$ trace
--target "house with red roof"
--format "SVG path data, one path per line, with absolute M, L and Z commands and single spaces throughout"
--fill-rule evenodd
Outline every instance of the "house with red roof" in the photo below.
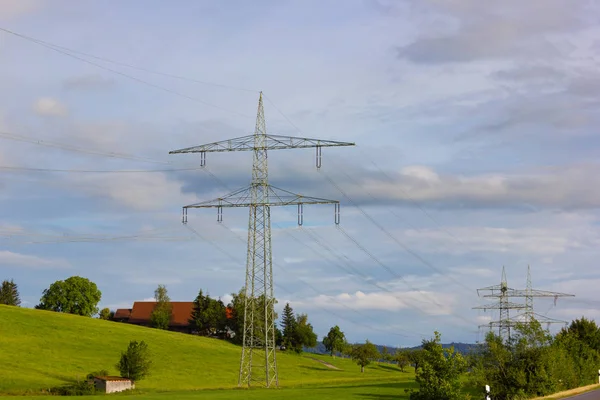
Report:
M 117 309 L 112 320 L 143 326 L 151 326 L 151 315 L 156 305 L 156 301 L 136 301 L 131 309 Z M 194 302 L 170 301 L 172 307 L 171 316 L 168 330 L 191 333 L 192 329 L 190 322 L 194 308 Z M 230 307 L 226 307 L 226 316 L 228 320 L 233 317 L 233 311 Z

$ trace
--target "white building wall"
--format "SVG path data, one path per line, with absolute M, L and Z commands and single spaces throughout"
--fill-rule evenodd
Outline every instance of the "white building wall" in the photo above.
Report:
M 127 380 L 123 381 L 107 381 L 106 384 L 106 393 L 111 393 L 120 392 L 126 390 L 132 389 L 135 387 L 132 383 L 131 381 Z

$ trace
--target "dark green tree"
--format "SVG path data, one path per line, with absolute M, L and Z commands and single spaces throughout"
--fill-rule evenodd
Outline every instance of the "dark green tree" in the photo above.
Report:
M 466 369 L 466 362 L 460 353 L 456 352 L 453 347 L 443 348 L 440 341 L 441 337 L 439 333 L 435 331 L 435 338 L 423 341 L 423 351 L 420 368 L 416 371 L 416 380 L 419 385 L 419 390 L 410 392 L 410 400 L 457 400 L 465 398 L 461 392 L 461 382 L 460 377 Z
M 192 329 L 202 335 L 214 335 L 223 330 L 226 324 L 226 308 L 221 300 L 213 299 L 208 295 L 204 295 L 202 290 L 200 290 L 198 295 L 194 301 L 194 306 L 190 322 Z
M 368 340 L 367 339 L 365 344 L 357 344 L 353 345 L 350 354 L 351 358 L 361 367 L 361 373 L 365 372 L 364 371 L 364 367 L 370 364 L 370 362 L 377 359 L 381 356 L 375 345 Z
M 143 341 L 139 342 L 135 341 L 130 341 L 129 345 L 126 351 L 121 353 L 120 361 L 117 363 L 116 367 L 120 372 L 121 376 L 130 379 L 134 382 L 138 381 L 149 375 L 150 370 L 152 363 L 147 344 Z
M 0 288 L 0 304 L 7 305 L 15 306 L 19 306 L 21 303 L 17 285 L 12 279 L 10 281 L 4 280 Z
M 103 308 L 99 313 L 99 319 L 107 320 L 111 320 L 113 318 L 114 314 L 115 313 L 108 308 Z
M 172 308 L 166 287 L 163 285 L 159 285 L 155 292 L 155 298 L 156 304 L 151 314 L 150 318 L 151 326 L 155 328 L 165 330 L 169 328 L 170 320 L 171 320 Z
M 328 333 L 323 339 L 323 343 L 326 349 L 332 357 L 334 354 L 336 352 L 342 353 L 346 344 L 346 339 L 344 333 L 340 330 L 339 326 L 335 325 L 337 326 L 332 327 Z
M 297 342 L 296 331 L 297 333 L 297 322 L 292 308 L 289 303 L 286 303 L 285 308 L 284 306 L 281 325 L 283 338 L 283 345 L 287 349 L 294 349 Z
M 77 276 L 73 276 L 63 281 L 57 281 L 51 284 L 49 288 L 44 290 L 42 298 L 36 308 L 40 309 L 73 314 L 91 317 L 93 315 L 98 313 L 97 305 L 101 299 L 101 291 L 97 288 L 96 284 L 85 278 Z
M 569 335 L 586 344 L 591 348 L 600 353 L 600 329 L 593 320 L 589 320 L 584 317 L 572 321 L 568 328 L 564 328 L 558 333 L 557 338 L 565 335 Z

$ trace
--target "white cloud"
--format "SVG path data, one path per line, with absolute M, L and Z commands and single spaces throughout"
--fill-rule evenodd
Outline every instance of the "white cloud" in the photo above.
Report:
M 402 168 L 393 178 L 393 182 L 377 180 L 370 178 L 353 188 L 357 195 L 365 191 L 370 193 L 376 198 L 397 201 L 439 202 L 460 207 L 469 206 L 500 207 L 520 206 L 531 207 L 543 207 L 567 209 L 572 208 L 600 208 L 600 177 L 597 173 L 598 165 L 592 164 L 584 164 L 543 168 L 526 173 L 503 173 L 474 175 L 470 176 L 437 173 L 432 167 L 415 165 Z
M 75 176 L 58 184 L 66 185 L 73 190 L 80 191 L 97 198 L 111 200 L 117 204 L 126 206 L 132 209 L 144 211 L 155 210 L 168 206 L 177 208 L 197 201 L 196 195 L 181 194 L 182 184 L 169 178 L 165 173 L 158 172 L 154 173 L 120 173 L 107 175 Z
M 435 248 L 435 252 L 458 254 L 470 253 L 474 251 L 481 252 L 487 252 L 539 254 L 560 254 L 570 250 L 585 248 L 588 244 L 583 240 L 589 240 L 585 235 L 589 232 L 582 232 L 576 229 L 569 229 L 521 228 L 515 229 L 488 227 L 457 227 L 451 229 L 453 236 L 448 235 L 445 231 L 431 229 L 415 230 L 409 230 L 403 231 L 403 235 L 412 245 L 421 248 L 424 252 Z M 481 270 L 471 270 L 471 274 L 477 272 L 483 276 L 491 271 L 485 269 Z
M 43 97 L 38 99 L 34 103 L 33 108 L 35 112 L 39 115 L 44 116 L 63 117 L 68 114 L 68 110 L 66 106 L 58 100 L 53 98 L 47 97 Z
M 423 21 L 430 24 L 435 17 L 445 23 L 439 24 L 446 27 L 445 32 L 429 33 L 420 36 L 412 43 L 399 49 L 399 55 L 418 63 L 461 62 L 492 58 L 507 58 L 518 57 L 529 58 L 549 57 L 559 55 L 561 51 L 551 43 L 550 34 L 565 33 L 580 29 L 585 25 L 585 13 L 594 11 L 587 10 L 585 3 L 562 0 L 532 1 L 524 3 L 514 0 L 495 3 L 486 3 L 475 0 L 427 0 L 415 5 L 428 17 Z
M 336 309 L 345 309 L 350 308 L 360 310 L 376 310 L 399 311 L 409 309 L 416 309 L 429 315 L 447 315 L 452 314 L 455 301 L 451 295 L 447 294 L 422 291 L 394 292 L 376 292 L 366 293 L 362 291 L 357 291 L 353 294 L 349 293 L 342 293 L 334 296 L 324 295 L 320 295 L 307 301 L 294 302 L 296 305 L 307 306 L 315 306 L 323 308 Z
M 22 267 L 36 270 L 41 269 L 72 268 L 69 262 L 63 259 L 54 259 L 44 258 L 36 256 L 17 253 L 4 250 L 0 252 L 0 263 L 9 266 Z

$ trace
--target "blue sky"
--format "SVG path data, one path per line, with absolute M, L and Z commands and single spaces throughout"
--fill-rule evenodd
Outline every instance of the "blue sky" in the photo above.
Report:
M 273 1 L 243 2 L 81 1 L 4 0 L 0 5 L 0 27 L 71 50 L 56 51 L 9 33 L 0 32 L 0 168 L 0 278 L 18 282 L 25 305 L 33 307 L 50 283 L 77 274 L 94 280 L 102 291 L 101 307 L 120 308 L 151 297 L 157 284 L 166 284 L 172 300 L 191 301 L 200 288 L 225 299 L 244 284 L 247 209 L 227 209 L 221 227 L 213 210 L 189 210 L 189 224 L 202 238 L 181 224 L 181 206 L 213 198 L 247 184 L 251 175 L 250 153 L 208 154 L 208 171 L 161 171 L 199 167 L 199 155 L 168 155 L 168 151 L 253 133 L 259 89 L 264 92 L 268 133 L 357 142 L 355 148 L 323 149 L 323 170 L 314 169 L 314 150 L 280 151 L 268 155 L 272 184 L 302 194 L 342 200 L 342 230 L 334 227 L 332 206 L 304 207 L 304 228 L 295 227 L 295 208 L 273 210 L 274 271 L 279 308 L 289 301 L 297 312 L 306 312 L 320 337 L 337 323 L 351 341 L 371 340 L 381 344 L 411 346 L 440 330 L 444 341 L 472 342 L 483 336 L 477 327 L 497 315 L 470 309 L 483 303 L 475 289 L 498 283 L 504 264 L 511 287 L 524 287 L 529 264 L 536 288 L 573 293 L 576 298 L 536 302 L 536 311 L 569 321 L 580 316 L 599 319 L 597 308 L 600 183 L 598 176 L 600 80 L 598 58 L 600 51 L 599 11 L 585 1 L 482 2 L 475 0 L 365 1 Z M 61 169 L 69 172 L 33 171 L 26 168 Z M 142 69 L 189 78 L 177 79 Z

